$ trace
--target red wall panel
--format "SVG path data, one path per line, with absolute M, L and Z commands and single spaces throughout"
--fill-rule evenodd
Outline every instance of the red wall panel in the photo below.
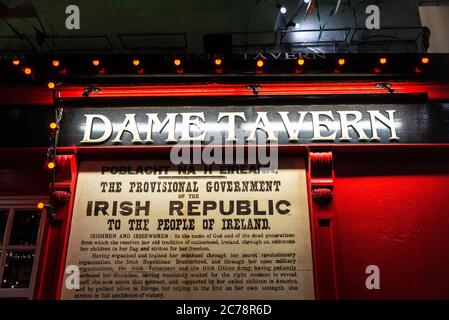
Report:
M 15 196 L 44 195 L 48 194 L 48 188 L 50 181 L 50 174 L 45 168 L 46 154 L 46 150 L 34 149 L 36 150 L 14 149 L 0 149 L 0 196 Z
M 0 105 L 32 105 L 41 107 L 45 105 L 53 105 L 53 97 L 52 90 L 48 89 L 46 85 L 40 84 L 36 85 L 30 84 L 32 85 L 11 85 L 3 86 L 0 92 Z
M 433 154 L 397 154 L 335 154 L 334 168 L 335 172 L 334 200 L 336 233 L 335 250 L 337 254 L 336 264 L 339 298 L 344 299 L 449 299 L 449 155 L 445 153 Z M 365 285 L 366 277 L 365 270 L 368 265 L 377 265 L 380 269 L 380 290 L 368 290 Z

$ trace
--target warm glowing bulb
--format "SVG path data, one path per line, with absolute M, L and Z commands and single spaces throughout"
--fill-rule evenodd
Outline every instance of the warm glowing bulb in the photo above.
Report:
M 49 169 L 54 169 L 55 167 L 55 163 L 53 162 L 48 162 L 47 167 Z
M 20 60 L 16 59 L 14 59 L 13 61 L 12 59 L 12 64 L 16 66 L 20 64 Z
M 341 66 L 345 64 L 346 63 L 345 59 L 341 58 L 338 60 L 338 64 Z
M 60 65 L 60 61 L 58 60 L 53 60 L 52 62 L 52 66 L 55 67 L 61 66 Z
M 387 62 L 387 58 L 380 58 L 379 62 L 380 60 L 380 64 L 386 64 Z
M 24 73 L 27 75 L 30 75 L 32 72 L 31 68 L 27 67 L 24 69 Z
M 421 60 L 422 63 L 424 64 L 428 64 L 430 60 L 428 57 L 423 57 Z
M 49 127 L 51 127 L 49 128 L 53 130 L 57 128 L 57 124 L 55 122 L 51 122 L 53 123 L 50 123 Z
M 38 210 L 39 209 L 43 209 L 45 206 L 45 204 L 41 202 L 40 201 L 37 205 Z
M 261 68 L 262 66 L 263 68 L 264 62 L 263 60 L 262 60 L 258 60 L 257 63 L 257 67 Z
M 100 61 L 101 60 L 96 59 L 92 60 L 92 64 L 95 66 L 99 66 L 100 65 Z
M 135 58 L 132 62 L 134 66 L 139 66 L 140 64 L 140 60 L 136 59 Z
M 180 66 L 181 64 L 181 60 L 179 59 L 175 59 L 174 62 L 175 67 L 176 66 Z
M 301 66 L 305 64 L 305 60 L 301 58 L 300 60 L 299 58 L 297 62 L 299 63 L 297 64 Z
M 54 89 L 55 87 L 55 83 L 53 82 L 49 82 L 48 85 L 49 90 L 50 89 Z
M 218 58 L 216 59 L 215 59 L 214 63 L 216 64 L 214 65 L 220 66 L 222 64 L 222 60 Z

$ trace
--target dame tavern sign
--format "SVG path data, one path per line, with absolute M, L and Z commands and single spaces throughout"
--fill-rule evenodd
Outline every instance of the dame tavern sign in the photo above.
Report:
M 217 142 L 217 133 L 221 142 L 233 142 L 250 143 L 259 142 L 263 139 L 273 143 L 297 143 L 306 138 L 312 142 L 379 142 L 382 138 L 392 142 L 400 140 L 397 130 L 400 125 L 397 118 L 397 110 L 378 110 L 372 109 L 364 111 L 352 110 L 292 111 L 279 109 L 279 111 L 257 111 L 249 113 L 242 111 L 235 112 L 224 110 L 219 111 L 209 110 L 190 112 L 147 112 L 151 110 L 116 110 L 113 115 L 98 112 L 84 113 L 81 125 L 83 129 L 82 137 L 79 142 L 83 145 L 102 144 L 152 144 L 156 141 L 164 143 L 191 142 L 198 141 L 206 143 L 212 142 L 211 137 Z

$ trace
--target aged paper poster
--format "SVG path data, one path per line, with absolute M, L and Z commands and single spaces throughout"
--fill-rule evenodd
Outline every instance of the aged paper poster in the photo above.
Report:
M 292 158 L 281 161 L 279 169 L 273 172 L 265 172 L 256 165 L 223 165 L 205 166 L 173 165 L 166 161 L 149 160 L 139 161 L 84 161 L 80 165 L 66 265 L 78 267 L 80 273 L 79 290 L 69 286 L 71 273 L 66 273 L 60 295 L 64 299 L 314 299 L 313 270 L 305 168 L 304 159 Z

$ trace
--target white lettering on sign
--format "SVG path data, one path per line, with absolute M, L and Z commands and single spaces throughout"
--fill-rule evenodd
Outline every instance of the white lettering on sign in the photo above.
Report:
M 225 141 L 237 141 L 257 142 L 259 134 L 265 135 L 267 141 L 278 142 L 280 134 L 284 135 L 291 142 L 296 142 L 302 139 L 308 139 L 312 142 L 335 141 L 354 142 L 376 142 L 382 140 L 399 141 L 397 130 L 400 124 L 395 117 L 396 110 L 340 111 L 324 110 L 326 111 L 299 111 L 257 112 L 251 117 L 243 112 L 220 112 L 210 117 L 203 112 L 126 114 L 113 121 L 103 114 L 86 114 L 82 144 L 95 144 L 104 143 L 111 139 L 113 143 L 118 144 L 122 143 L 126 132 L 131 136 L 131 143 L 153 143 L 156 136 L 166 143 L 183 142 L 206 141 L 206 137 L 221 131 Z M 144 120 L 138 122 L 137 117 Z

